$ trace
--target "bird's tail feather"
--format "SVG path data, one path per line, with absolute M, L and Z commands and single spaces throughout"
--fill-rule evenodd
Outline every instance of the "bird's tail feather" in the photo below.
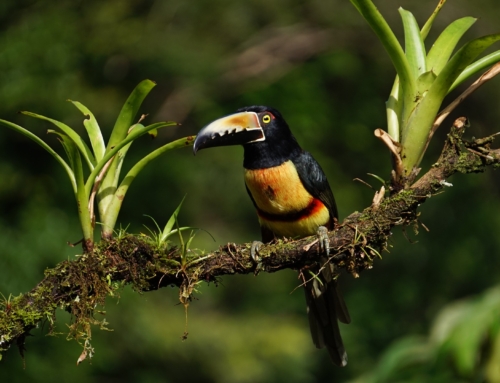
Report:
M 350 317 L 345 303 L 338 289 L 337 281 L 332 278 L 332 274 L 330 268 L 326 267 L 318 277 L 321 281 L 315 278 L 307 283 L 305 290 L 310 329 L 314 344 L 319 348 L 326 347 L 333 362 L 341 367 L 347 365 L 347 355 L 341 337 L 338 321 L 345 323 L 350 323 Z

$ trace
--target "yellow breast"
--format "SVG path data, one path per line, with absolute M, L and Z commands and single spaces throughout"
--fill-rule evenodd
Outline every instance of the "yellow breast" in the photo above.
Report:
M 255 202 L 259 209 L 267 213 L 274 214 L 279 214 L 288 213 L 294 211 L 299 211 L 305 208 L 312 202 L 313 198 L 303 186 L 296 169 L 290 160 L 278 166 L 264 169 L 249 170 L 245 169 L 245 182 Z
M 278 166 L 265 169 L 245 170 L 245 182 L 257 206 L 260 224 L 268 228 L 278 237 L 302 237 L 314 234 L 320 225 L 328 225 L 330 217 L 327 207 L 320 201 L 314 198 L 303 186 L 295 167 L 290 160 Z

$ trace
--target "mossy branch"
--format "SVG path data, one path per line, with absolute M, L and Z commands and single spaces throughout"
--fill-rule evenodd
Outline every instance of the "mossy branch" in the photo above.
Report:
M 186 306 L 193 290 L 200 281 L 216 282 L 221 275 L 255 273 L 256 267 L 250 256 L 250 244 L 228 244 L 209 254 L 198 254 L 181 263 L 181 255 L 177 248 L 160 248 L 148 237 L 128 235 L 99 243 L 92 252 L 83 255 L 72 261 L 63 261 L 54 268 L 46 271 L 44 279 L 28 293 L 0 302 L 0 354 L 16 343 L 23 354 L 25 337 L 42 322 L 49 322 L 50 332 L 55 321 L 56 308 L 62 308 L 72 314 L 69 337 L 78 340 L 85 347 L 79 362 L 93 352 L 89 342 L 92 325 L 106 326 L 106 322 L 95 319 L 96 307 L 103 306 L 106 296 L 115 294 L 124 284 L 130 284 L 138 291 L 152 291 L 171 284 L 180 287 L 180 299 Z M 497 134 L 484 138 L 467 141 L 462 138 L 468 122 L 464 117 L 456 120 L 448 136 L 439 159 L 430 170 L 411 186 L 403 190 L 389 189 L 385 198 L 380 198 L 385 192 L 385 187 L 376 196 L 372 205 L 363 211 L 351 214 L 330 233 L 330 262 L 357 277 L 361 271 L 372 268 L 374 261 L 386 248 L 393 226 L 419 225 L 417 208 L 428 198 L 450 184 L 445 181 L 455 173 L 482 172 L 487 166 L 500 167 L 500 149 L 491 149 L 491 144 Z M 318 261 L 318 245 L 314 236 L 298 240 L 281 240 L 261 247 L 259 253 L 262 259 L 261 271 L 271 272 L 289 268 L 299 270 L 304 269 Z

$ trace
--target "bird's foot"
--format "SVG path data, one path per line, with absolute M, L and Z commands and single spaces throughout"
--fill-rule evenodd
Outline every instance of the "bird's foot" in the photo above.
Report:
M 319 226 L 316 233 L 318 237 L 319 246 L 320 254 L 324 254 L 328 257 L 329 256 L 330 246 L 328 235 L 328 231 L 326 227 L 324 226 Z
M 260 248 L 263 244 L 262 242 L 258 241 L 253 241 L 251 246 L 250 253 L 252 259 L 256 265 L 254 273 L 256 275 L 259 273 L 262 268 L 262 259 L 259 255 L 258 253 Z

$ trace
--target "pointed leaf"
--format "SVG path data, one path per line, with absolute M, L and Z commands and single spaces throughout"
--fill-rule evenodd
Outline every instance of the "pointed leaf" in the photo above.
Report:
M 180 203 L 173 213 L 165 226 L 164 231 L 163 229 L 161 240 L 162 242 L 168 237 L 171 232 L 174 225 L 176 223 L 177 217 L 179 213 L 186 196 L 184 196 Z
M 188 240 L 186 244 L 186 249 L 189 250 L 192 242 L 196 235 L 196 232 L 193 230 L 192 230 L 189 236 Z M 192 229 L 194 229 L 193 227 Z
M 47 129 L 47 134 L 54 134 L 58 136 L 58 138 L 61 143 L 66 154 L 68 158 L 69 164 L 74 173 L 74 170 L 75 164 L 74 159 L 73 146 L 75 145 L 71 145 L 72 142 L 70 138 L 65 134 L 61 132 L 55 130 L 49 129 L 48 131 Z
M 156 84 L 150 80 L 144 80 L 137 85 L 128 98 L 122 108 L 112 131 L 108 144 L 106 148 L 106 152 L 110 151 L 126 137 L 130 128 L 134 122 L 135 117 L 144 99 Z M 98 198 L 99 202 L 98 206 L 101 217 L 104 214 L 118 185 L 121 168 L 121 163 L 118 155 L 111 163 L 105 176 L 101 184 L 101 189 L 106 193 L 99 193 Z
M 477 19 L 472 17 L 464 17 L 453 22 L 442 32 L 430 50 L 427 59 L 427 68 L 433 71 L 437 76 L 447 63 L 460 39 L 467 30 L 475 23 Z
M 411 70 L 407 59 L 399 42 L 388 24 L 371 0 L 350 0 L 351 2 L 365 19 L 377 35 L 390 57 L 393 64 L 399 77 L 402 91 L 400 97 L 400 101 L 405 105 L 410 105 L 415 96 L 416 88 L 415 79 L 411 74 Z
M 366 174 L 376 179 L 380 182 L 381 182 L 382 185 L 385 185 L 386 181 L 381 177 L 375 174 L 371 173 L 368 173 Z
M 89 196 L 90 192 L 94 183 L 95 179 L 102 169 L 111 158 L 119 151 L 128 144 L 139 137 L 147 133 L 148 131 L 165 127 L 170 126 L 177 126 L 177 122 L 173 122 L 161 122 L 155 123 L 140 129 L 135 129 L 123 140 L 106 152 L 105 156 L 98 162 L 92 172 L 89 176 L 86 183 L 86 189 Z
M 133 124 L 134 119 L 144 99 L 156 84 L 150 80 L 145 80 L 140 83 L 137 86 L 132 92 L 126 101 L 118 117 L 110 137 L 106 150 L 109 151 L 126 137 L 128 130 Z
M 494 34 L 475 39 L 464 45 L 451 59 L 446 65 L 438 76 L 431 89 L 435 97 L 442 99 L 447 94 L 450 87 L 461 73 L 486 49 L 496 42 L 500 40 L 500 34 Z
M 433 12 L 422 28 L 421 33 L 422 38 L 425 42 L 425 40 L 428 34 L 432 27 L 433 23 L 435 19 L 446 2 L 446 0 L 440 0 L 438 4 Z
M 99 161 L 104 155 L 105 150 L 105 146 L 101 130 L 96 119 L 90 110 L 85 106 L 79 102 L 70 100 L 87 118 L 83 122 L 84 125 L 87 131 L 96 160 Z
M 50 122 L 56 126 L 62 131 L 70 138 L 71 138 L 78 148 L 86 161 L 91 171 L 94 167 L 96 162 L 94 157 L 87 145 L 77 133 L 71 128 L 65 124 L 56 120 L 37 114 L 30 112 L 26 111 L 22 111 L 21 113 L 32 117 Z
M 154 223 L 159 234 L 161 231 L 161 230 L 158 224 L 155 219 L 151 216 L 146 214 L 143 215 L 151 219 Z M 147 226 L 143 225 L 144 226 L 152 233 L 153 233 Z
M 415 18 L 412 13 L 401 8 L 399 8 L 399 12 L 402 18 L 404 28 L 405 42 L 405 54 L 407 58 L 413 78 L 417 79 L 419 75 L 426 71 L 426 53 L 419 27 Z
M 195 227 L 180 227 L 181 228 L 177 229 L 178 228 L 171 230 L 165 238 L 166 239 L 172 235 L 176 233 L 181 232 L 188 230 L 200 230 L 199 228 Z
M 478 60 L 467 67 L 458 77 L 452 85 L 449 90 L 450 92 L 462 83 L 475 74 L 484 70 L 490 66 L 500 62 L 500 51 L 496 51 Z
M 99 210 L 101 216 L 104 216 L 116 190 L 120 178 L 121 170 L 125 157 L 132 144 L 132 141 L 126 145 L 116 154 L 115 158 L 99 188 L 98 195 L 97 193 Z M 134 124 L 128 131 L 128 135 L 134 128 L 139 129 L 144 129 L 143 124 Z M 153 130 L 157 132 L 157 129 Z
M 172 149 L 174 149 L 191 146 L 194 140 L 194 136 L 190 136 L 188 137 L 182 138 L 169 143 L 155 150 L 143 158 L 134 165 L 126 175 L 114 194 L 111 202 L 104 217 L 101 217 L 103 222 L 103 233 L 106 235 L 112 235 L 113 229 L 115 224 L 122 204 L 126 194 L 131 184 L 146 165 L 164 153 Z
M 124 146 L 118 153 L 119 160 L 118 161 L 117 172 L 119 176 L 119 169 L 121 169 L 121 166 L 126 155 L 133 141 L 131 141 L 128 145 Z M 131 126 L 127 134 L 129 134 L 135 129 L 145 129 L 144 125 L 143 125 L 139 123 Z M 147 130 L 148 135 L 152 133 L 150 132 L 156 132 L 156 135 L 158 130 L 157 129 Z
M 68 176 L 74 191 L 76 194 L 76 183 L 74 173 L 70 167 L 59 154 L 56 153 L 53 149 L 37 136 L 32 133 L 24 128 L 18 125 L 8 121 L 0 119 L 0 124 L 1 124 L 20 133 L 29 138 L 40 146 L 53 156 L 59 164 L 63 167 L 66 172 Z
M 464 69 L 474 61 L 477 56 L 494 43 L 500 40 L 500 33 L 479 38 L 471 41 L 464 45 L 451 59 L 446 65 L 433 83 L 426 95 L 420 102 L 411 116 L 403 132 L 402 143 L 403 144 L 402 153 L 403 162 L 406 172 L 410 172 L 415 167 L 419 165 L 425 150 L 427 140 L 430 130 L 444 98 L 448 92 L 450 87 Z

